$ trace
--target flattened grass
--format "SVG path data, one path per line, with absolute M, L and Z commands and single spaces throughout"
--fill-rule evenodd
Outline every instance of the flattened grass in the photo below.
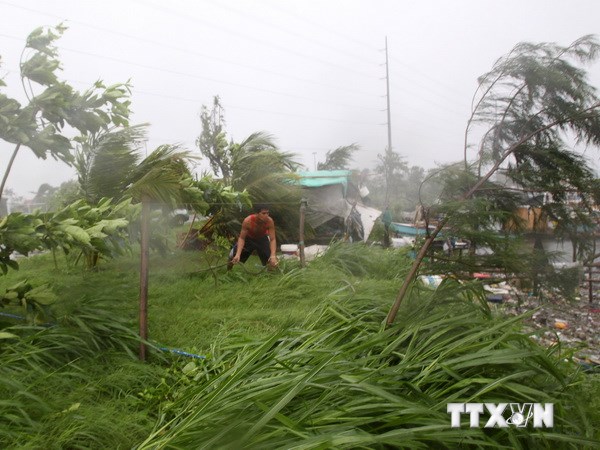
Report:
M 345 297 L 326 302 L 301 326 L 274 334 L 268 339 L 243 343 L 237 338 L 223 341 L 219 346 L 220 351 L 230 353 L 214 358 L 230 360 L 229 364 L 211 368 L 211 362 L 202 362 L 187 371 L 195 381 L 173 392 L 174 401 L 163 405 L 155 431 L 139 448 L 147 448 L 411 448 L 582 448 L 595 446 L 595 430 L 578 404 L 573 385 L 578 376 L 562 362 L 519 331 L 519 318 L 494 319 L 485 305 L 465 296 L 463 287 L 448 285 L 435 295 L 422 294 L 405 304 L 401 322 L 386 331 L 382 326 L 387 311 L 377 302 L 359 293 L 346 291 Z M 450 428 L 446 405 L 450 402 L 534 402 L 555 403 L 555 425 L 553 429 L 474 429 L 469 427 L 467 417 L 460 429 Z M 210 377 L 196 376 L 208 370 L 215 372 Z M 438 295 L 445 295 L 444 305 L 439 302 Z
M 339 245 L 304 269 L 287 261 L 277 273 L 259 272 L 255 258 L 227 273 L 224 268 L 217 269 L 215 279 L 198 252 L 177 252 L 152 256 L 150 268 L 149 314 L 150 340 L 160 345 L 207 356 L 203 361 L 153 351 L 150 364 L 139 364 L 127 350 L 136 350 L 130 334 L 137 331 L 138 262 L 135 256 L 101 264 L 97 272 L 83 272 L 77 268 L 55 270 L 49 254 L 23 260 L 21 270 L 0 278 L 0 290 L 27 277 L 34 285 L 48 283 L 57 295 L 56 320 L 64 325 L 50 330 L 27 351 L 10 352 L 0 339 L 1 445 L 8 448 L 305 448 L 422 448 L 441 447 L 580 448 L 589 444 L 599 417 L 582 398 L 573 383 L 586 382 L 586 389 L 598 390 L 597 379 L 579 377 L 573 367 L 540 347 L 519 331 L 518 319 L 497 320 L 477 296 L 477 290 L 447 283 L 435 293 L 415 289 L 392 330 L 381 327 L 407 267 L 405 253 L 355 245 Z M 556 401 L 555 430 L 527 433 L 514 430 L 451 429 L 445 407 L 447 401 Z

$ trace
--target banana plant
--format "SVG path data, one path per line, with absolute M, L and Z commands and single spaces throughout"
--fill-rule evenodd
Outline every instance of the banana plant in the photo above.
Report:
M 132 204 L 131 199 L 127 199 L 115 204 L 111 199 L 103 198 L 95 205 L 90 205 L 82 199 L 78 200 L 60 211 L 49 216 L 44 223 L 44 241 L 47 247 L 53 251 L 60 247 L 67 255 L 74 249 L 81 251 L 79 257 L 83 256 L 86 269 L 96 268 L 100 257 L 108 259 L 121 255 L 130 250 L 129 240 L 127 235 L 129 223 L 139 216 L 140 207 Z

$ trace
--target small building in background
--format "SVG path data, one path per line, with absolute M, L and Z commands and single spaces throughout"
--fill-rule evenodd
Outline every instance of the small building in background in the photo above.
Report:
M 368 189 L 362 182 L 360 176 L 356 179 L 352 170 L 327 170 L 322 171 L 297 172 L 295 182 L 303 188 L 303 194 L 307 201 L 306 220 L 313 229 L 317 230 L 330 224 L 332 230 L 338 229 L 340 234 L 344 233 L 344 237 L 366 242 L 374 226 L 375 222 L 383 212 L 368 205 Z

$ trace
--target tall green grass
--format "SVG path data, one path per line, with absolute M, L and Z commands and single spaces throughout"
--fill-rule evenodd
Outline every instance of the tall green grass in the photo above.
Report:
M 415 287 L 395 326 L 386 330 L 381 326 L 407 267 L 407 253 L 358 245 L 338 245 L 303 269 L 295 262 L 282 262 L 279 272 L 260 271 L 255 257 L 228 273 L 224 268 L 207 272 L 206 260 L 194 252 L 176 252 L 152 256 L 149 299 L 150 339 L 160 347 L 177 348 L 206 356 L 202 361 L 153 350 L 148 365 L 134 359 L 137 342 L 138 261 L 135 257 L 116 259 L 91 272 L 64 265 L 55 270 L 49 254 L 22 261 L 20 270 L 0 279 L 0 290 L 26 278 L 34 285 L 49 284 L 59 300 L 54 306 L 54 327 L 28 326 L 1 317 L 3 330 L 15 336 L 0 340 L 0 447 L 5 448 L 408 448 L 450 447 L 579 448 L 587 446 L 600 417 L 592 402 L 583 403 L 584 390 L 600 391 L 597 378 L 583 377 L 563 357 L 540 347 L 520 331 L 520 319 L 498 319 L 481 299 L 481 287 L 447 283 L 435 292 Z M 551 430 L 500 430 L 450 429 L 446 402 L 484 401 L 556 402 L 555 427 Z

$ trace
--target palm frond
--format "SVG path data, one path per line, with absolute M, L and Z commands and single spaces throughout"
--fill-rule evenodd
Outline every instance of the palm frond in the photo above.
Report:
M 140 149 L 146 137 L 147 123 L 118 129 L 91 136 L 80 144 L 75 156 L 75 165 L 82 194 L 89 202 L 94 203 L 103 197 L 120 198 L 125 187 L 127 179 L 140 158 Z
M 183 186 L 181 181 L 192 176 L 186 162 L 194 158 L 189 152 L 180 150 L 179 146 L 164 145 L 157 148 L 134 169 L 128 179 L 128 186 L 127 193 L 137 199 L 144 197 L 174 206 L 181 200 Z

